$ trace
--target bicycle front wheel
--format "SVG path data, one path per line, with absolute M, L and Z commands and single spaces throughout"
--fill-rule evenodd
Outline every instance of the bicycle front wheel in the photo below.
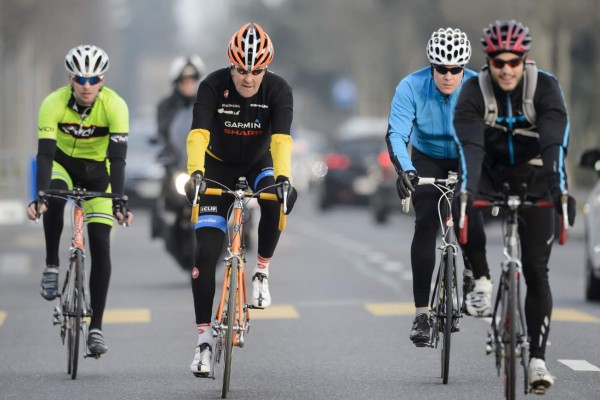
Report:
M 237 289 L 238 283 L 237 281 L 238 259 L 234 256 L 231 261 L 231 265 L 229 275 L 229 289 L 227 307 L 227 329 L 225 341 L 225 349 L 224 359 L 225 363 L 224 368 L 222 394 L 222 398 L 226 398 L 230 387 L 230 380 L 232 364 L 233 341 L 235 333 L 234 330 L 236 315 L 236 309 Z
M 504 370 L 505 388 L 505 395 L 507 400 L 511 400 L 516 399 L 516 348 L 517 344 L 516 331 L 518 325 L 516 307 L 518 301 L 517 297 L 516 282 L 516 265 L 510 262 L 508 277 L 508 292 L 507 307 L 505 311 L 505 350 Z
M 443 383 L 447 385 L 449 377 L 451 339 L 453 312 L 453 302 L 452 298 L 453 288 L 452 282 L 453 278 L 454 262 L 454 248 L 449 245 L 446 249 L 445 259 L 443 265 L 443 296 L 444 312 L 442 316 L 444 323 L 442 332 L 443 336 L 441 351 L 441 368 Z
M 69 371 L 72 379 L 76 379 L 77 375 L 81 326 L 83 295 L 82 269 L 84 268 L 83 261 L 83 257 L 81 251 L 76 251 L 72 261 L 73 264 L 70 270 L 74 275 L 74 285 L 72 286 L 71 303 L 69 308 L 68 335 L 68 345 Z

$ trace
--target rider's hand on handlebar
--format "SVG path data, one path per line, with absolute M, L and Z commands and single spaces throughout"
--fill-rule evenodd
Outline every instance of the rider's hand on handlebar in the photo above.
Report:
M 286 204 L 287 208 L 285 212 L 286 215 L 290 214 L 297 198 L 297 192 L 293 186 L 292 187 L 290 183 L 288 178 L 284 176 L 278 176 L 276 180 L 276 184 L 278 184 L 276 191 L 277 196 L 280 203 L 283 203 L 284 197 L 284 184 L 287 183 L 287 195 Z
M 206 183 L 204 179 L 203 173 L 200 171 L 196 171 L 191 174 L 190 179 L 186 183 L 184 187 L 187 199 L 190 205 L 194 205 L 196 203 L 196 199 L 197 195 L 203 194 L 206 189 Z
M 559 215 L 563 216 L 563 203 L 565 203 L 568 216 L 568 220 L 569 226 L 573 226 L 575 221 L 576 211 L 576 200 L 570 195 L 566 192 L 564 193 L 560 193 L 556 192 L 558 193 L 553 193 L 552 198 L 555 208 Z
M 133 214 L 130 209 L 126 207 L 126 203 L 122 200 L 118 200 L 114 199 L 113 202 L 113 214 L 117 220 L 118 224 L 121 225 L 130 226 L 133 220 Z M 126 217 L 124 215 L 123 209 L 125 209 Z
M 27 212 L 27 216 L 29 220 L 35 221 L 43 214 L 47 211 L 47 204 L 45 201 L 41 202 L 41 205 L 39 200 L 34 200 L 28 205 Z
M 412 170 L 407 171 L 400 171 L 397 181 L 397 190 L 399 195 L 401 199 L 405 199 L 410 197 L 411 192 L 414 192 L 419 178 L 416 171 Z

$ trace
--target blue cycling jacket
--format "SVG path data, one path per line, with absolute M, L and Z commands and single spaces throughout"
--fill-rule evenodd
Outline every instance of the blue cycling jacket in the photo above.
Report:
M 426 67 L 411 74 L 402 79 L 396 89 L 395 95 L 392 101 L 386 140 L 391 159 L 398 171 L 404 171 L 415 170 L 407 150 L 409 139 L 413 147 L 421 152 L 435 159 L 457 159 L 458 155 L 454 138 L 453 114 L 456 102 L 463 83 L 473 76 L 477 76 L 477 72 L 465 68 L 462 82 L 456 90 L 450 95 L 444 95 L 436 88 L 430 67 Z

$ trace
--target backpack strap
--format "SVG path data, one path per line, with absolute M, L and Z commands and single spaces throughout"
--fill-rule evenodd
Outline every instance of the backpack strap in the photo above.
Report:
M 489 72 L 489 67 L 486 65 L 482 67 L 482 68 L 478 76 L 479 85 L 484 99 L 484 104 L 485 108 L 484 113 L 484 120 L 485 124 L 491 127 L 496 127 L 496 121 L 498 116 L 498 112 L 497 103 L 493 91 L 491 82 L 491 78 Z M 498 127 L 502 128 L 501 126 Z
M 536 125 L 536 112 L 533 101 L 537 85 L 538 75 L 538 70 L 536 64 L 533 60 L 527 60 L 525 63 L 524 79 L 523 102 L 523 111 L 528 122 L 534 126 Z

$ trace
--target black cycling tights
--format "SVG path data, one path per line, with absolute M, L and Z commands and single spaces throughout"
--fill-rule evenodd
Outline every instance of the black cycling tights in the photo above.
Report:
M 213 302 L 215 291 L 215 272 L 225 237 L 225 231 L 213 226 L 196 227 L 196 246 L 194 266 L 192 273 L 192 287 L 197 324 L 211 322 Z M 238 177 L 245 176 L 252 190 L 256 191 L 274 184 L 274 178 L 272 174 L 272 161 L 270 156 L 266 157 L 257 164 L 246 169 L 223 164 L 207 156 L 206 161 L 206 177 L 223 183 L 233 188 Z M 280 213 L 280 207 L 279 202 L 260 200 L 260 219 L 258 226 L 258 255 L 270 259 L 273 255 L 281 233 L 278 228 Z M 200 196 L 200 218 L 205 217 L 211 220 L 219 220 L 223 224 L 227 217 L 227 213 L 232 202 L 232 198 L 225 196 Z M 253 211 L 250 217 L 258 218 L 259 212 Z M 274 187 L 265 192 L 275 193 Z M 209 182 L 208 186 L 216 186 Z
M 90 329 L 102 329 L 102 320 L 106 302 L 111 272 L 110 243 L 110 234 L 112 227 L 102 223 L 89 223 L 88 228 L 88 239 L 91 263 L 90 277 L 90 291 L 92 314 Z M 53 198 L 49 200 L 48 210 L 44 215 L 43 221 L 46 240 L 46 265 L 59 265 L 59 252 L 60 238 L 64 224 L 64 211 L 66 200 Z M 62 181 L 52 180 L 52 188 L 68 189 L 66 184 Z

